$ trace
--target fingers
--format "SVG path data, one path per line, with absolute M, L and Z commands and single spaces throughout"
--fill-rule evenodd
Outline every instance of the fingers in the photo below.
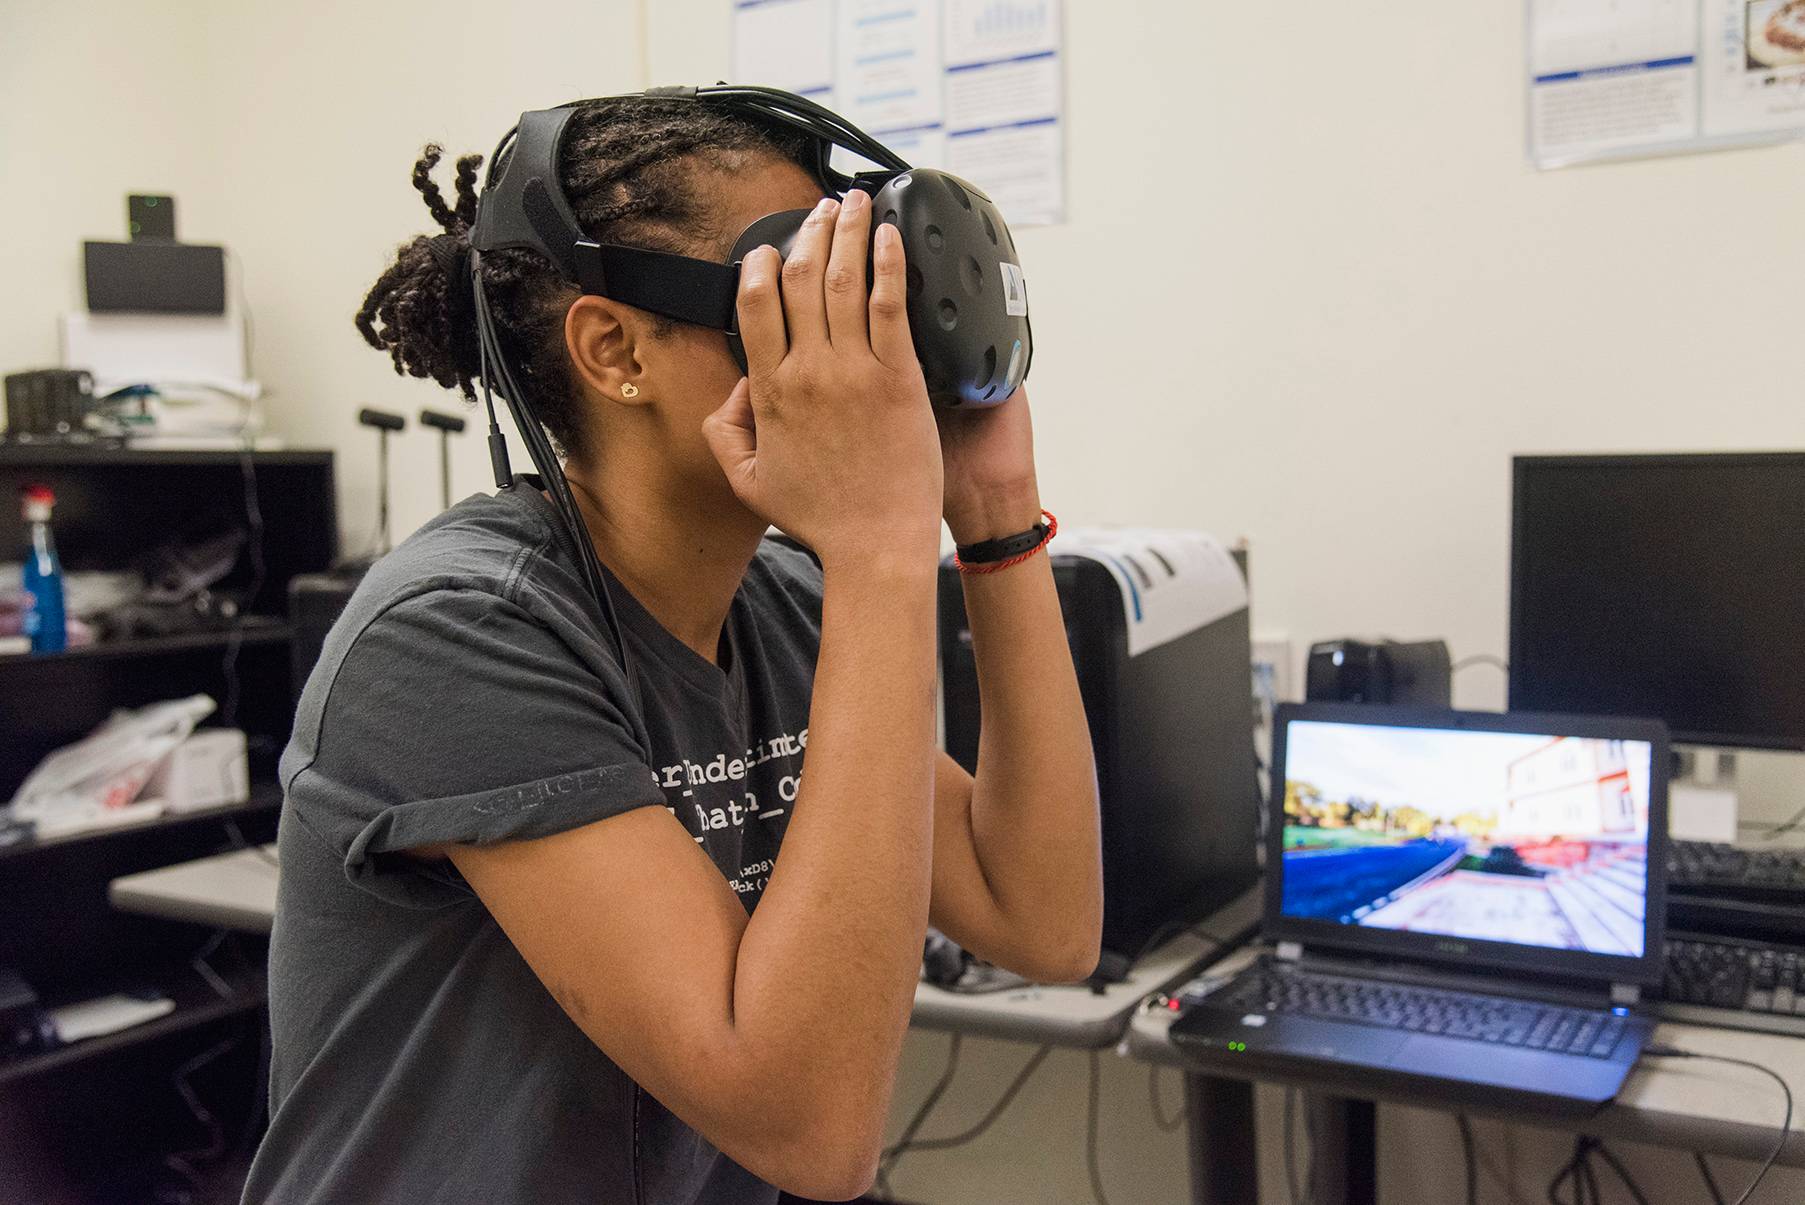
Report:
M 823 280 L 833 238 L 835 219 L 840 206 L 834 198 L 824 198 L 805 221 L 781 270 L 783 306 L 791 348 L 821 346 L 828 344 Z
M 847 193 L 839 211 L 823 282 L 827 325 L 830 341 L 837 348 L 860 352 L 868 345 L 867 318 L 866 265 L 870 243 L 871 206 L 869 196 L 855 187 Z
M 769 245 L 755 248 L 742 261 L 737 302 L 738 329 L 748 362 L 748 373 L 762 377 L 775 369 L 788 351 L 783 307 L 779 290 L 780 254 Z
M 873 352 L 882 363 L 892 370 L 905 371 L 916 363 L 906 313 L 905 258 L 900 235 L 895 226 L 885 221 L 878 226 L 873 249 L 873 281 L 869 299 L 869 341 Z
M 735 492 L 744 497 L 743 490 L 751 485 L 756 457 L 756 429 L 748 379 L 742 377 L 720 408 L 704 419 L 702 428 L 705 440 Z

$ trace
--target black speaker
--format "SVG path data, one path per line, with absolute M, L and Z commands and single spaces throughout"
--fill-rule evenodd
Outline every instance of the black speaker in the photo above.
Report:
M 1306 700 L 1310 702 L 1348 702 L 1407 705 L 1445 708 L 1451 705 L 1451 666 L 1449 649 L 1443 640 L 1408 642 L 1345 639 L 1318 643 L 1311 647 L 1306 665 Z
M 127 243 L 86 241 L 84 247 L 87 306 L 91 312 L 154 312 L 222 315 L 225 311 L 224 247 L 155 240 L 143 240 Z

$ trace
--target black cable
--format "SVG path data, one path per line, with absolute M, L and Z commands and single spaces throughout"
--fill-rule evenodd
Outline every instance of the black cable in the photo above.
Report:
M 967 1144 L 984 1134 L 1006 1110 L 1026 1083 L 1053 1049 L 1050 1044 L 1039 1047 L 992 1107 L 975 1125 L 956 1135 L 945 1138 L 922 1140 L 915 1143 L 911 1149 L 921 1151 L 950 1149 Z
M 951 1037 L 945 1066 L 940 1076 L 904 1128 L 898 1141 L 882 1153 L 877 1177 L 877 1185 L 884 1196 L 890 1196 L 888 1176 L 902 1156 L 909 1151 L 916 1134 L 938 1104 L 955 1077 L 961 1052 L 962 1035 L 955 1031 Z
M 261 513 L 255 461 L 250 449 L 241 449 L 239 458 L 243 485 L 251 579 L 246 591 L 244 604 L 234 616 L 220 667 L 226 684 L 220 709 L 221 723 L 228 728 L 235 727 L 242 690 L 237 666 L 247 614 L 261 592 L 267 576 L 265 552 L 265 524 Z
M 1476 1145 L 1471 1125 L 1465 1113 L 1456 1113 L 1455 1118 L 1463 1148 L 1465 1177 L 1465 1196 L 1467 1205 L 1478 1205 Z
M 1513 1177 L 1504 1170 L 1499 1168 L 1489 1156 L 1484 1145 L 1476 1145 L 1475 1152 L 1481 1169 L 1506 1196 L 1515 1205 L 1533 1205 L 1520 1192 Z M 1509 1130 L 1505 1127 L 1507 1135 Z
M 1101 1075 L 1100 1053 L 1094 1049 L 1089 1052 L 1089 1079 L 1087 1117 L 1086 1164 L 1095 1205 L 1109 1205 L 1101 1177 L 1099 1150 Z
M 1228 948 L 1235 943 L 1202 928 L 1200 923 L 1187 920 L 1174 920 L 1161 925 L 1144 941 L 1133 957 L 1129 965 L 1133 967 L 1162 944 L 1177 935 L 1188 932 L 1210 942 L 1220 951 Z
M 1699 1172 L 1714 1205 L 1728 1205 L 1703 1153 L 1694 1151 L 1693 1157 Z
M 472 268 L 483 376 L 483 392 L 493 420 L 492 386 L 498 386 L 552 503 L 564 521 L 573 542 L 581 572 L 614 642 L 629 689 L 637 695 L 640 687 L 604 571 L 557 455 L 501 351 L 485 289 L 481 284 L 480 253 L 471 252 Z M 505 455 L 505 444 L 499 456 L 492 448 L 498 468 Z
M 221 999 L 232 999 L 235 994 L 233 987 L 206 961 L 230 935 L 226 929 L 218 929 L 211 936 L 190 959 L 190 965 Z
M 1579 1172 L 1588 1191 L 1590 1205 L 1603 1205 L 1602 1193 L 1590 1158 L 1594 1148 L 1588 1144 L 1579 1163 Z
M 1452 663 L 1449 673 L 1456 673 L 1471 666 L 1483 664 L 1489 664 L 1508 674 L 1510 666 L 1506 660 L 1498 656 L 1490 654 L 1474 654 L 1460 659 Z
M 195 1120 L 207 1134 L 207 1144 L 202 1147 L 170 1153 L 164 1157 L 164 1165 L 197 1186 L 202 1183 L 196 1165 L 210 1163 L 218 1159 L 227 1149 L 224 1126 L 204 1104 L 188 1081 L 189 1076 L 240 1045 L 240 1038 L 230 1037 L 216 1044 L 179 1066 L 170 1079 Z
M 1158 1077 L 1162 1067 L 1157 1063 L 1149 1063 L 1149 1092 L 1152 1115 L 1157 1127 L 1163 1132 L 1171 1132 L 1184 1123 L 1188 1114 L 1188 1104 L 1180 1107 L 1169 1119 L 1165 1116 L 1160 1099 Z
M 1583 1136 L 1576 1138 L 1572 1154 L 1566 1163 L 1562 1165 L 1548 1185 L 1547 1196 L 1550 1205 L 1587 1205 L 1587 1181 L 1583 1170 L 1588 1160 L 1590 1139 Z M 1562 1201 L 1556 1191 L 1569 1181 L 1573 1183 L 1574 1197 L 1569 1201 Z
M 251 844 L 242 832 L 235 819 L 228 818 L 223 821 L 234 850 L 250 853 L 270 865 L 280 867 L 280 862 L 278 858 L 268 853 L 262 846 Z
M 1758 824 L 1742 825 L 1738 826 L 1757 830 L 1762 829 L 1766 830 L 1760 839 L 1764 841 L 1770 841 L 1793 832 L 1805 824 L 1805 807 L 1802 807 L 1786 820 L 1770 826 Z
M 1754 1179 L 1732 1205 L 1744 1205 L 1764 1179 L 1782 1151 L 1789 1136 L 1794 1106 L 1793 1094 L 1787 1081 L 1774 1070 L 1756 1062 L 1732 1057 L 1685 1050 L 1675 1047 L 1662 1045 L 1646 1047 L 1644 1053 L 1650 1056 L 1668 1058 L 1693 1058 L 1730 1064 L 1756 1070 L 1774 1080 L 1784 1094 L 1785 1108 L 1776 1143 L 1763 1162 Z
M 807 98 L 769 87 L 754 85 L 722 85 L 697 89 L 697 97 L 717 103 L 727 103 L 765 117 L 778 120 L 859 154 L 883 168 L 898 171 L 909 171 L 910 165 L 892 150 L 835 112 Z
M 1603 1142 L 1598 1142 L 1594 1149 L 1595 1153 L 1603 1159 L 1627 1189 L 1636 1205 L 1649 1205 L 1648 1198 L 1615 1153 L 1610 1150 Z

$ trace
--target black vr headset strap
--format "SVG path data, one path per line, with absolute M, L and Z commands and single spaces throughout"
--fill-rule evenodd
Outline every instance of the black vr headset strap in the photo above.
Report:
M 555 177 L 560 144 L 574 107 L 524 113 L 514 133 L 505 168 L 484 190 L 470 244 L 480 252 L 509 248 L 531 249 L 547 256 L 565 278 L 578 284 L 585 293 L 611 298 L 669 318 L 730 332 L 735 328 L 738 267 L 670 253 L 612 244 L 598 244 L 586 238 Z
M 610 298 L 668 318 L 732 333 L 736 330 L 736 301 L 740 267 L 661 251 L 581 240 L 575 244 L 576 279 L 584 293 Z

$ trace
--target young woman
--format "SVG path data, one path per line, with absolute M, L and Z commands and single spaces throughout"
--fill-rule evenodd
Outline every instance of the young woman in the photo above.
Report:
M 935 421 L 910 344 L 901 240 L 880 229 L 867 283 L 870 202 L 824 199 L 800 135 L 692 100 L 587 102 L 566 135 L 561 183 L 590 237 L 724 259 L 739 230 L 770 211 L 814 207 L 788 262 L 767 246 L 745 260 L 737 311 L 750 366 L 744 380 L 721 333 L 672 323 L 576 288 L 533 252 L 491 253 L 482 270 L 503 346 L 537 400 L 610 581 L 634 673 L 625 674 L 554 509 L 531 478 L 442 514 L 373 568 L 334 630 L 306 689 L 283 769 L 282 884 L 271 950 L 272 1120 L 246 1189 L 248 1201 L 747 1203 L 857 1196 L 872 1179 L 928 923 L 984 958 L 1040 981 L 1082 979 L 1097 961 L 1101 906 L 1097 800 L 1089 739 L 1046 556 L 964 579 L 985 712 L 976 780 L 934 748 L 935 584 L 941 519 L 961 545 L 1026 531 L 1040 518 L 1026 397 Z M 459 159 L 454 205 L 431 182 L 439 148 L 428 147 L 413 180 L 444 233 L 403 245 L 358 314 L 358 328 L 403 371 L 469 392 L 479 364 L 477 333 L 451 278 L 475 214 L 476 156 Z M 773 525 L 813 551 L 814 558 L 765 538 Z

